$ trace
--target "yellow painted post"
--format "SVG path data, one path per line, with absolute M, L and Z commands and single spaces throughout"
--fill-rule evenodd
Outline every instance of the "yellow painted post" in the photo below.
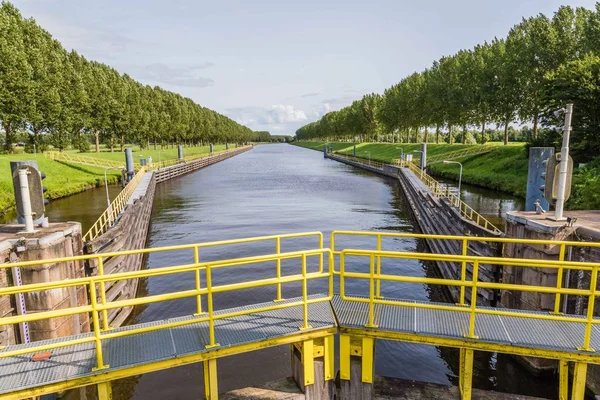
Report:
M 302 342 L 302 358 L 304 374 L 304 385 L 310 385 L 314 384 L 315 377 L 314 374 L 314 355 L 313 351 L 314 349 L 314 345 L 313 340 L 306 340 Z
M 97 366 L 92 370 L 99 370 L 104 369 L 109 367 L 108 365 L 104 365 L 102 349 L 101 336 L 99 317 L 97 307 L 97 302 L 96 283 L 92 280 L 90 283 L 90 293 L 92 309 L 92 317 L 96 351 L 97 361 Z
M 376 297 L 378 298 L 382 298 L 381 293 L 381 280 L 377 278 L 376 283 L 377 287 L 376 288 Z M 381 256 L 377 256 L 377 276 L 381 276 Z M 382 238 L 380 234 L 378 234 L 377 237 L 377 251 L 381 251 L 382 249 L 382 243 L 381 245 Z
M 582 362 L 575 362 L 574 365 L 573 380 L 572 389 L 572 393 L 571 400 L 584 400 L 585 396 L 586 383 L 587 371 L 587 364 Z
M 321 253 L 320 258 L 319 272 L 322 273 L 323 271 L 324 261 L 324 257 L 323 253 Z M 323 249 L 323 236 L 321 232 L 319 235 L 319 248 L 322 249 Z
M 479 261 L 475 260 L 473 263 L 473 273 L 471 291 L 471 307 L 469 323 L 469 334 L 465 337 L 477 339 L 479 338 L 475 333 L 476 304 L 477 298 L 477 287 L 478 277 Z
M 340 379 L 346 380 L 350 380 L 351 375 L 350 374 L 351 359 L 350 348 L 350 336 L 341 334 L 340 337 Z
M 362 383 L 373 383 L 374 357 L 374 339 L 369 337 L 362 337 L 362 370 L 361 368 L 362 375 Z
M 99 284 L 101 301 L 102 306 L 105 306 L 106 304 L 105 281 L 101 281 Z M 108 324 L 108 314 L 106 309 L 102 309 L 102 320 L 103 330 L 109 330 L 110 328 Z M 98 276 L 104 276 L 103 265 L 103 259 L 101 256 L 97 258 L 98 266 Z
M 461 400 L 471 400 L 472 392 L 473 363 L 473 350 L 467 349 L 461 349 L 460 356 L 461 354 L 460 364 L 459 381 L 460 381 L 459 385 L 461 394 Z
M 335 375 L 335 360 L 334 339 L 334 335 L 329 335 L 324 338 L 324 376 L 326 381 L 334 379 Z
M 201 287 L 201 283 L 200 268 L 196 268 L 195 273 L 196 287 L 196 291 L 200 293 Z M 196 298 L 197 306 L 197 311 L 196 315 L 200 315 L 203 314 L 202 309 L 202 303 L 201 296 L 199 293 Z M 198 246 L 194 246 L 193 250 L 194 252 L 194 263 L 196 266 L 200 263 L 199 256 L 199 251 Z
M 217 365 L 217 359 L 210 359 L 203 362 L 204 376 L 204 382 L 205 400 L 218 400 L 218 388 Z
M 340 255 L 340 276 L 339 280 L 340 284 L 339 289 L 341 298 L 344 299 L 345 297 L 345 254 L 342 252 Z
M 210 343 L 205 348 L 210 348 L 220 346 L 216 341 L 215 337 L 214 320 L 214 316 L 212 286 L 212 278 L 211 269 L 210 265 L 206 265 L 206 272 L 207 296 L 208 309 L 209 325 L 209 333 Z
M 280 302 L 278 301 L 282 301 L 281 286 L 282 286 L 280 281 L 281 279 L 281 259 L 277 258 L 276 263 L 276 276 L 278 280 L 277 287 L 277 297 L 275 301 Z M 276 254 L 279 255 L 281 251 L 281 242 L 280 237 L 276 237 Z
M 555 300 L 554 313 L 559 314 L 560 313 L 561 293 L 558 292 L 562 287 L 563 279 L 563 267 L 564 266 L 560 265 L 557 271 L 557 281 L 556 285 L 557 291 L 555 296 Z M 561 244 L 559 252 L 559 261 L 564 261 L 566 248 L 565 244 Z
M 598 273 L 598 266 L 594 265 L 591 272 L 590 285 L 590 294 L 588 298 L 588 303 L 586 321 L 587 319 L 584 340 L 583 346 L 579 350 L 594 352 L 595 350 L 590 347 L 591 336 L 593 324 L 594 310 Z
M 109 382 L 107 382 L 97 383 L 98 400 L 113 400 L 111 383 Z
M 465 293 L 466 289 L 464 285 L 466 281 L 466 272 L 467 262 L 463 260 L 461 268 L 461 283 L 463 283 L 463 286 L 461 286 L 460 291 L 460 296 L 459 305 L 463 306 L 466 305 L 465 300 Z M 468 243 L 467 239 L 463 239 L 462 242 L 462 256 L 467 256 L 468 252 Z
M 303 304 L 303 326 L 300 327 L 301 330 L 312 328 L 308 323 L 308 304 L 307 275 L 306 254 L 302 254 L 302 274 L 303 278 L 302 282 Z
M 569 374 L 568 365 L 568 361 L 563 360 L 559 360 L 559 400 L 569 400 L 568 397 L 569 385 L 568 387 Z
M 374 321 L 374 314 L 375 290 L 374 286 L 375 268 L 375 264 L 374 257 L 371 253 L 370 258 L 370 270 L 369 291 L 370 295 L 369 296 L 369 320 L 366 326 L 372 328 L 376 328 L 377 326 Z

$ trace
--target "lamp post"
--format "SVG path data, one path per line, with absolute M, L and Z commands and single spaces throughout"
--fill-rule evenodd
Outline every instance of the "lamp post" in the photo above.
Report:
M 402 147 L 397 147 L 395 148 L 400 150 L 400 165 L 402 166 L 404 156 L 404 152 Z
M 461 163 L 456 161 L 452 161 L 444 160 L 443 163 L 446 164 L 458 164 L 460 167 L 459 177 L 458 188 L 458 199 L 460 202 L 461 194 L 461 187 L 462 175 L 463 167 Z
M 124 167 L 108 167 L 104 169 L 104 181 L 106 193 L 106 197 L 107 207 L 110 224 L 112 224 L 112 220 L 111 205 L 108 188 L 107 177 L 107 171 L 112 169 L 116 170 L 120 170 L 123 171 Z

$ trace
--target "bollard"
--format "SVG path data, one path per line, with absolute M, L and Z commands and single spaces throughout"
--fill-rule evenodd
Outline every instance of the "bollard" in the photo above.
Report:
M 130 148 L 126 148 L 125 151 L 126 170 L 127 174 L 127 181 L 130 181 L 133 177 L 135 173 L 132 150 Z
M 210 148 L 210 153 L 212 154 L 214 150 L 214 147 L 212 143 L 211 142 L 209 146 Z
M 230 143 L 226 142 L 226 150 L 230 149 L 229 148 L 229 144 Z
M 178 145 L 178 159 L 181 160 L 183 159 L 183 150 L 181 145 Z
M 353 155 L 355 158 L 357 153 L 356 149 L 356 145 L 354 145 L 353 148 Z
M 421 155 L 421 159 L 420 166 L 421 170 L 424 170 L 426 168 L 427 164 L 427 143 L 423 143 L 420 145 Z
M 328 154 L 328 149 L 327 145 L 324 145 L 324 158 L 327 158 Z

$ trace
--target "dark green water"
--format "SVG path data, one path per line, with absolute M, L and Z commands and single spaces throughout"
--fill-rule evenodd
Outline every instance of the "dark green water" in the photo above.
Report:
M 397 183 L 391 179 L 382 177 L 330 160 L 324 160 L 322 153 L 283 144 L 259 146 L 251 151 L 188 175 L 157 186 L 149 244 L 153 247 L 303 231 L 322 231 L 326 238 L 332 230 L 379 230 L 399 232 L 413 232 L 414 225 Z M 458 351 L 428 346 L 378 341 L 376 353 L 376 371 L 379 375 L 447 384 L 457 384 Z M 115 399 L 201 399 L 203 392 L 202 365 L 196 364 L 144 375 L 115 382 Z M 289 348 L 284 346 L 218 360 L 219 390 L 223 392 L 289 376 Z M 554 380 L 533 377 L 510 357 L 478 352 L 475 362 L 475 387 L 506 392 L 551 397 L 556 393 Z M 520 207 L 522 203 L 506 196 L 464 185 L 462 198 L 486 216 L 499 216 L 501 212 Z M 145 322 L 194 313 L 195 301 L 186 299 L 153 304 L 137 309 L 130 323 Z M 440 288 L 412 284 L 383 285 L 384 296 L 425 301 L 444 301 L 445 294 Z M 185 276 L 180 277 L 155 277 L 141 283 L 141 293 L 153 295 L 191 288 L 194 281 Z M 273 288 L 260 288 L 215 299 L 216 310 L 273 299 Z M 270 250 L 271 243 L 202 252 L 202 259 L 229 258 L 263 253 Z M 431 276 L 436 274 L 435 266 L 411 260 L 383 267 L 404 275 Z M 78 215 L 69 214 L 74 208 L 103 197 L 103 191 L 93 190 L 78 205 L 67 199 L 54 202 L 54 221 L 60 218 L 73 219 Z M 153 268 L 189 262 L 189 255 L 155 254 L 149 257 L 147 267 Z M 423 244 L 416 239 L 389 241 L 385 249 L 401 251 L 423 251 Z M 243 269 L 244 278 L 257 279 L 265 276 L 265 269 Z M 363 285 L 349 283 L 347 289 L 350 293 L 365 294 Z M 239 274 L 217 276 L 223 283 L 239 281 Z M 364 247 L 364 243 L 353 239 L 340 244 L 345 247 Z M 289 245 L 284 251 L 306 248 L 305 242 Z M 326 288 L 318 285 L 311 290 L 323 292 Z M 66 208 L 60 211 L 63 200 Z

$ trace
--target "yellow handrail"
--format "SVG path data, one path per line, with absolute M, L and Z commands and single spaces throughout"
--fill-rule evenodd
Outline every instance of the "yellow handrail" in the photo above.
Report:
M 488 220 L 463 201 L 455 194 L 450 191 L 447 185 L 441 185 L 440 183 L 418 167 L 413 162 L 404 163 L 421 181 L 431 189 L 434 195 L 440 198 L 446 198 L 452 206 L 457 207 L 461 216 L 474 222 L 485 229 L 497 234 L 502 234 L 501 230 L 495 226 Z
M 352 236 L 375 237 L 377 241 L 377 250 L 382 250 L 382 238 L 404 238 L 438 240 L 451 240 L 461 242 L 461 256 L 468 256 L 469 243 L 484 242 L 506 244 L 522 244 L 543 246 L 548 250 L 558 246 L 558 262 L 559 264 L 556 288 L 561 290 L 564 276 L 564 268 L 560 267 L 565 261 L 565 256 L 567 247 L 583 247 L 600 248 L 600 243 L 596 242 L 559 241 L 532 239 L 521 239 L 501 237 L 487 237 L 444 235 L 407 233 L 376 232 L 350 231 L 337 230 L 331 232 L 330 239 L 330 247 L 335 255 L 339 255 L 341 252 L 336 250 L 336 237 L 341 236 Z M 560 313 L 561 298 L 560 294 L 555 294 L 554 313 Z M 461 281 L 466 282 L 466 262 L 461 261 Z M 465 304 L 465 290 L 462 286 L 460 292 L 459 304 Z M 381 271 L 381 264 L 379 256 L 378 259 L 378 272 Z M 376 295 L 380 296 L 380 286 L 378 283 Z M 532 261 L 526 260 L 524 266 Z M 445 255 L 450 258 L 453 255 Z
M 124 168 L 124 164 L 121 162 L 110 160 L 96 158 L 75 153 L 50 151 L 44 153 L 45 157 L 49 158 L 50 160 L 83 165 L 93 166 L 103 168 Z
M 524 318 L 562 322 L 573 322 L 585 324 L 582 345 L 572 350 L 587 351 L 594 351 L 590 346 L 592 326 L 600 323 L 600 319 L 594 319 L 594 307 L 596 296 L 596 287 L 599 265 L 595 263 L 555 261 L 532 259 L 527 260 L 496 257 L 466 256 L 407 252 L 344 249 L 340 253 L 340 295 L 346 301 L 369 303 L 369 314 L 367 327 L 375 327 L 375 304 L 381 304 L 469 313 L 469 327 L 464 336 L 471 339 L 479 339 L 475 334 L 475 323 L 477 314 L 482 314 Z M 541 313 L 534 311 L 515 311 L 499 308 L 477 307 L 477 292 L 479 288 L 486 289 L 531 292 L 546 294 L 584 296 L 588 297 L 588 308 L 585 316 L 566 316 L 554 313 Z M 532 268 L 541 268 L 582 270 L 592 272 L 589 289 L 572 289 L 508 283 L 479 282 L 479 268 L 480 264 L 518 266 Z M 470 305 L 462 308 L 460 304 L 454 305 L 447 305 L 386 299 L 376 295 L 375 283 L 382 280 L 393 282 L 438 285 L 471 289 Z M 384 274 L 376 270 L 374 260 L 376 258 L 461 262 L 473 264 L 472 278 L 459 280 Z M 345 283 L 349 279 L 369 280 L 369 298 L 346 295 Z M 369 273 L 346 271 L 346 260 L 347 256 L 369 258 Z
M 131 196 L 139 183 L 142 177 L 146 172 L 145 167 L 142 167 L 135 175 L 132 179 L 115 198 L 110 205 L 101 215 L 86 233 L 83 237 L 84 242 L 85 241 L 93 240 L 108 230 L 117 219 L 124 209 Z
M 236 316 L 300 306 L 303 308 L 303 325 L 300 330 L 308 329 L 308 305 L 331 300 L 333 293 L 332 266 L 333 256 L 329 248 L 300 251 L 198 263 L 186 265 L 87 277 L 46 283 L 0 288 L 0 296 L 71 287 L 88 287 L 91 302 L 87 305 L 0 318 L 0 325 L 10 325 L 91 312 L 93 324 L 93 336 L 62 341 L 60 343 L 39 345 L 16 350 L 0 351 L 0 358 L 9 357 L 49 350 L 81 343 L 95 342 L 97 361 L 96 369 L 107 368 L 103 356 L 103 341 L 115 338 L 204 322 L 208 322 L 210 340 L 206 347 L 210 348 L 219 346 L 215 332 L 215 321 Z M 185 298 L 192 298 L 206 295 L 208 302 L 208 313 L 193 313 L 197 318 L 176 321 L 153 326 L 135 327 L 122 331 L 111 331 L 100 324 L 100 313 L 111 309 L 134 306 Z M 206 287 L 157 295 L 107 302 L 103 293 L 98 294 L 98 289 L 103 290 L 103 283 L 159 276 L 168 276 L 191 272 L 197 275 L 203 270 L 206 275 Z M 213 306 L 213 294 L 269 286 L 276 286 L 300 281 L 303 287 L 302 299 L 297 301 L 277 302 L 272 305 L 232 312 L 215 313 Z M 301 271 L 295 274 L 235 283 L 217 285 L 213 283 L 211 273 L 216 269 L 292 259 L 301 260 Z M 328 283 L 328 295 L 309 299 L 307 287 L 308 282 L 316 279 L 326 279 Z M 318 257 L 322 260 L 325 255 L 328 260 L 328 269 L 311 272 L 307 272 L 307 257 Z M 70 257 L 65 259 L 83 259 L 96 258 L 99 263 L 105 255 L 88 256 Z M 14 263 L 9 266 L 18 266 L 23 263 Z M 206 244 L 191 245 L 196 248 Z M 294 234 L 281 236 L 294 237 Z M 44 263 L 50 260 L 40 260 Z

